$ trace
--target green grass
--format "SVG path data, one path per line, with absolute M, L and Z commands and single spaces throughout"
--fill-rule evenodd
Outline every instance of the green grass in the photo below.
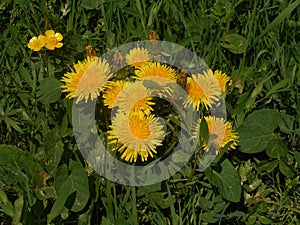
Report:
M 300 41 L 300 1 L 259 0 L 175 1 L 116 0 L 112 1 L 98 0 L 65 1 L 51 0 L 30 0 L 20 1 L 5 0 L 0 3 L 1 20 L 0 53 L 0 197 L 0 221 L 6 224 L 175 224 L 299 224 L 300 218 L 300 140 Z M 224 153 L 204 172 L 193 169 L 194 163 L 193 159 L 181 170 L 168 180 L 150 186 L 130 187 L 112 182 L 100 176 L 89 167 L 81 156 L 72 133 L 72 101 L 64 98 L 59 89 L 53 92 L 54 97 L 47 96 L 47 90 L 55 88 L 63 75 L 79 60 L 85 59 L 85 46 L 92 45 L 99 55 L 113 48 L 129 42 L 148 39 L 150 28 L 157 32 L 161 40 L 177 43 L 194 52 L 213 70 L 220 69 L 232 78 L 233 84 L 226 98 L 228 120 L 232 121 L 241 138 L 240 143 L 236 150 Z M 63 48 L 50 51 L 33 52 L 26 46 L 31 37 L 44 33 L 49 28 L 64 35 Z M 230 179 L 226 172 L 241 184 L 230 190 Z M 73 202 L 76 197 L 79 203 Z

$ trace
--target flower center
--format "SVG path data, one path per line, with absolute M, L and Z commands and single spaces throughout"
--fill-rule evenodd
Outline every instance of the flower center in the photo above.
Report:
M 148 122 L 141 119 L 134 117 L 130 119 L 129 123 L 131 131 L 135 137 L 137 137 L 139 139 L 147 139 L 151 134 L 149 127 L 149 123 L 146 123 Z
M 196 81 L 192 80 L 191 84 L 190 82 L 191 87 L 190 89 L 191 91 L 191 95 L 194 97 L 203 98 L 207 97 L 206 96 L 202 89 L 198 83 Z

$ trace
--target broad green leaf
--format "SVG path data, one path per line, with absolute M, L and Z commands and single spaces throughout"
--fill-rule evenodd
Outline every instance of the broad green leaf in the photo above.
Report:
M 268 204 L 266 202 L 262 201 L 261 201 L 257 204 L 257 208 L 256 211 L 260 213 L 266 213 L 269 209 L 268 208 Z
M 6 202 L 5 204 L 0 202 L 0 211 L 7 215 L 11 217 L 14 217 L 15 211 L 13 206 L 10 202 Z
M 50 171 L 56 169 L 61 159 L 62 155 L 64 151 L 64 145 L 62 141 L 60 139 L 58 130 L 54 128 L 46 133 L 43 140 L 44 142 L 44 148 L 46 157 L 48 161 L 47 164 L 47 170 Z
M 18 173 L 23 170 L 26 175 L 26 178 L 32 179 L 36 182 L 41 181 L 41 176 L 39 175 L 42 170 L 42 169 L 38 161 L 37 161 L 30 155 L 26 152 L 14 146 L 2 144 L 1 146 L 0 144 L 0 166 L 7 166 L 10 168 L 9 171 L 14 173 L 16 172 Z
M 251 225 L 255 224 L 255 223 L 257 219 L 258 214 L 257 213 L 253 213 L 255 214 L 252 214 L 249 216 L 247 222 L 246 220 L 246 225 Z
M 20 160 L 20 157 L 23 153 L 24 152 L 20 149 L 14 146 L 10 145 L 1 144 L 0 147 L 0 165 L 3 164 L 9 164 L 13 165 Z
M 251 154 L 261 152 L 265 150 L 267 145 L 269 141 L 272 141 L 275 137 L 274 131 L 282 119 L 280 114 L 276 110 L 268 109 L 261 109 L 263 110 L 258 110 L 254 112 L 249 115 L 238 129 L 238 132 L 240 136 L 240 141 L 239 143 L 241 147 L 241 151 L 245 153 Z
M 15 215 L 14 213 L 12 224 L 15 225 L 22 225 L 21 220 L 20 222 L 21 218 L 21 217 L 23 210 L 22 210 L 24 202 L 23 197 L 24 196 L 20 197 L 14 202 L 14 207 Z
M 294 173 L 292 169 L 282 160 L 280 160 L 279 163 L 279 168 L 282 174 L 289 178 L 292 178 L 294 175 Z
M 258 219 L 262 224 L 272 224 L 272 220 L 264 216 L 260 215 L 259 214 Z
M 279 125 L 280 129 L 280 131 L 285 133 L 290 134 L 294 132 L 295 132 L 294 125 L 294 115 L 289 115 L 286 113 L 281 113 L 282 117 L 282 121 Z
M 56 200 L 53 205 L 53 206 L 50 212 L 47 217 L 47 220 L 49 224 L 52 220 L 63 212 L 66 201 L 71 193 L 75 192 L 74 191 L 72 187 L 72 182 L 70 178 L 67 178 L 62 184 L 57 191 L 58 192 L 57 195 L 58 196 Z
M 285 157 L 288 153 L 288 149 L 286 145 L 283 141 L 279 139 L 274 139 L 276 140 L 271 140 L 267 145 L 266 150 L 266 154 L 270 157 L 274 158 Z
M 73 206 L 71 210 L 75 212 L 77 212 L 83 209 L 88 201 L 90 195 L 89 190 L 88 178 L 87 173 L 80 163 L 75 161 L 70 161 L 70 167 L 71 173 L 70 178 L 72 182 L 72 187 L 75 192 L 76 190 L 76 198 Z
M 15 214 L 14 208 L 12 204 L 8 199 L 6 194 L 2 187 L 0 185 L 0 208 L 2 212 L 3 212 L 7 215 L 11 217 Z
M 208 223 L 216 223 L 219 219 L 213 216 L 217 215 L 213 212 L 203 212 L 205 213 L 201 213 L 200 216 L 201 220 L 202 220 Z
M 47 78 L 46 78 L 41 81 L 39 86 L 38 89 L 37 94 L 39 101 L 40 101 L 44 104 L 49 104 L 55 102 L 60 98 L 61 94 L 61 86 L 63 84 L 52 76 Z
M 59 192 L 59 190 L 61 186 L 64 182 L 67 178 L 68 180 L 68 169 L 66 164 L 63 164 L 63 165 L 59 167 L 56 171 L 54 179 L 54 186 L 56 191 Z
M 72 129 L 68 127 L 68 116 L 66 113 L 63 118 L 62 123 L 60 127 L 60 132 L 62 137 L 65 137 L 71 134 L 72 133 Z
M 203 197 L 199 197 L 197 201 L 197 205 L 198 205 L 203 209 L 206 211 L 208 211 L 212 210 L 212 209 L 214 205 L 212 201 L 210 199 L 208 195 L 207 195 Z
M 266 171 L 270 173 L 271 172 L 277 167 L 279 162 L 277 161 L 279 160 L 273 160 L 273 161 L 265 163 L 265 162 L 260 163 L 257 167 L 257 171 L 259 172 L 264 171 Z
M 227 34 L 223 39 L 224 43 L 221 44 L 221 46 L 227 49 L 233 53 L 236 54 L 240 54 L 245 52 L 247 47 L 247 41 L 243 36 L 236 34 Z
M 57 192 L 57 198 L 52 208 L 50 213 L 47 218 L 49 223 L 57 216 L 62 213 L 66 204 L 71 204 L 71 211 L 76 212 L 81 211 L 85 207 L 90 195 L 89 192 L 88 178 L 85 170 L 82 166 L 81 163 L 71 160 L 69 164 L 70 175 L 68 175 L 68 170 L 65 164 L 58 169 L 55 176 L 54 182 L 55 188 Z M 76 193 L 74 203 L 66 202 L 68 198 L 72 193 Z
M 208 131 L 208 127 L 207 123 L 205 119 L 202 119 L 200 123 L 200 134 L 203 139 L 207 144 L 208 142 L 209 136 Z M 199 132 L 198 130 L 197 132 Z
M 233 202 L 237 202 L 240 200 L 241 196 L 241 191 L 240 178 L 236 170 L 227 158 L 220 164 L 220 168 L 216 169 L 216 170 L 210 167 L 205 171 L 209 181 L 214 185 L 218 187 L 219 190 L 222 197 L 229 201 Z
M 298 167 L 300 167 L 300 152 L 296 151 L 294 153 L 294 157 L 295 157 L 297 164 L 298 162 Z
M 79 216 L 78 219 L 78 225 L 90 225 L 91 223 L 91 219 L 93 214 L 94 204 L 95 203 L 91 203 L 89 207 L 88 211 L 87 211 Z

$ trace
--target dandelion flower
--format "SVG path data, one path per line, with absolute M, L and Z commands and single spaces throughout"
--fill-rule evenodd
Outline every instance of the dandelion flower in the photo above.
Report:
M 50 50 L 54 50 L 56 48 L 61 48 L 63 45 L 64 44 L 59 41 L 63 40 L 63 36 L 59 33 L 54 33 L 56 32 L 52 30 L 48 30 L 45 32 L 46 38 L 46 42 L 45 47 Z
M 108 80 L 113 76 L 109 74 L 110 69 L 108 64 L 105 59 L 103 59 L 96 57 L 89 57 L 82 62 L 79 61 L 75 66 L 74 64 L 75 72 L 70 72 L 66 73 L 62 79 L 65 83 L 65 85 L 61 87 L 64 88 L 61 92 L 69 92 L 69 94 L 65 97 L 69 98 L 73 98 L 77 97 L 76 104 L 84 98 L 86 103 L 90 97 L 92 101 L 99 96 L 101 90 Z
M 192 104 L 196 110 L 199 110 L 200 105 L 203 104 L 207 110 L 213 103 L 217 102 L 221 94 L 221 89 L 216 80 L 211 70 L 210 69 L 203 74 L 204 75 L 200 74 L 196 75 L 194 74 L 190 77 L 187 78 L 186 90 L 188 94 L 188 98 L 185 104 L 186 107 Z
M 37 36 L 39 37 L 35 37 L 31 38 L 28 44 L 28 48 L 32 49 L 34 51 L 39 51 L 45 46 L 46 40 L 46 36 L 42 35 Z
M 208 116 L 209 117 L 204 117 L 208 127 L 208 136 L 215 135 L 216 138 L 212 140 L 208 143 L 205 143 L 206 147 L 212 144 L 217 144 L 218 148 L 223 148 L 224 146 L 230 142 L 232 142 L 232 144 L 228 147 L 231 149 L 235 149 L 237 145 L 238 139 L 238 135 L 235 131 L 234 133 L 232 126 L 230 122 L 226 122 L 223 118 Z
M 136 78 L 143 80 L 151 80 L 161 85 L 165 85 L 172 82 L 176 82 L 177 78 L 176 75 L 176 71 L 172 68 L 166 65 L 162 65 L 161 63 L 153 62 L 142 65 L 139 69 L 135 69 Z
M 130 83 L 127 81 L 121 81 L 119 80 L 114 82 L 109 80 L 105 86 L 105 87 L 103 95 L 103 102 L 105 106 L 108 106 L 108 108 L 112 108 L 116 105 L 118 104 L 117 97 L 122 89 Z
M 143 48 L 141 48 L 137 47 L 133 49 L 129 51 L 129 52 L 126 56 L 126 60 L 128 64 L 132 65 L 137 68 L 138 68 L 149 61 L 150 61 L 150 57 L 149 53 L 147 49 Z
M 226 91 L 226 85 L 229 81 L 229 84 L 231 83 L 230 80 L 231 81 L 229 77 L 228 75 L 227 77 L 227 74 L 220 72 L 222 71 L 217 70 L 215 72 L 214 70 L 214 75 L 220 87 L 222 92 L 225 93 Z
M 137 115 L 122 113 L 118 113 L 112 120 L 111 130 L 108 131 L 108 136 L 109 144 L 114 146 L 111 150 L 117 150 L 122 153 L 121 158 L 128 162 L 137 161 L 138 156 L 140 156 L 142 161 L 147 161 L 148 156 L 153 157 L 156 152 L 157 154 L 156 147 L 161 146 L 164 138 L 164 127 L 157 117 L 138 114 Z
M 144 114 L 149 115 L 153 109 L 152 109 L 151 105 L 154 105 L 155 103 L 150 101 L 152 100 L 151 94 L 152 94 L 151 90 L 146 88 L 143 84 L 142 82 L 136 82 L 128 85 L 124 87 L 122 91 L 119 93 L 117 101 L 118 101 L 119 110 L 122 112 L 134 114 L 134 115 L 139 114 Z

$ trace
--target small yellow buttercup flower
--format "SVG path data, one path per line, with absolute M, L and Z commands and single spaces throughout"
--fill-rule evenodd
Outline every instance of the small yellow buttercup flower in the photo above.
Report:
M 63 36 L 59 33 L 54 33 L 56 32 L 52 30 L 48 30 L 45 32 L 46 38 L 46 42 L 45 47 L 50 50 L 54 50 L 56 48 L 61 48 L 63 45 L 64 44 L 59 41 L 63 40 Z
M 39 37 L 34 36 L 36 37 L 31 38 L 27 46 L 34 51 L 39 51 L 45 46 L 46 40 L 46 36 L 42 35 L 37 36 Z

